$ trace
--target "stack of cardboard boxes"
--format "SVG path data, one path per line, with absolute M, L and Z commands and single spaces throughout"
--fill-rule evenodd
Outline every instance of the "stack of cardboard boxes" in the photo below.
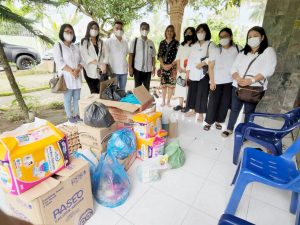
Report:
M 34 123 L 25 125 L 13 131 L 4 134 L 0 136 L 0 185 L 6 193 L 7 202 L 13 214 L 21 219 L 26 220 L 34 224 L 64 224 L 69 225 L 78 224 L 78 221 L 85 221 L 91 217 L 94 212 L 89 171 L 87 162 L 69 158 L 68 144 L 65 135 L 53 125 L 46 121 L 39 120 Z

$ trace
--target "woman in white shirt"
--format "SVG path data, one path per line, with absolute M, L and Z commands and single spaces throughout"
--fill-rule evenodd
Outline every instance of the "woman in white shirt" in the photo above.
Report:
M 205 120 L 206 124 L 203 129 L 207 131 L 210 129 L 211 125 L 215 123 L 216 128 L 219 130 L 223 129 L 220 123 L 223 123 L 225 121 L 229 107 L 231 102 L 232 86 L 232 79 L 230 71 L 233 63 L 239 53 L 239 51 L 241 48 L 234 44 L 232 30 L 229 28 L 223 28 L 219 33 L 220 45 L 212 51 L 212 53 L 209 58 L 209 67 L 210 89 L 207 114 Z
M 239 54 L 234 63 L 231 70 L 233 81 L 232 99 L 231 110 L 229 121 L 227 126 L 227 130 L 222 133 L 222 137 L 227 137 L 233 133 L 233 130 L 241 109 L 244 106 L 245 117 L 244 120 L 245 123 L 249 121 L 250 114 L 254 112 L 258 103 L 252 103 L 244 101 L 238 98 L 236 94 L 237 87 L 254 86 L 259 87 L 263 86 L 264 92 L 267 88 L 268 82 L 267 78 L 273 75 L 277 62 L 276 53 L 274 49 L 269 46 L 267 37 L 265 32 L 262 27 L 255 26 L 248 31 L 247 36 L 247 42 L 243 51 Z
M 80 52 L 78 47 L 72 43 L 76 42 L 76 38 L 73 27 L 69 24 L 63 24 L 60 29 L 59 36 L 61 41 L 55 44 L 54 49 L 54 59 L 57 66 L 59 76 L 64 76 L 65 83 L 68 89 L 64 94 L 64 106 L 67 117 L 69 122 L 74 123 L 78 121 L 82 121 L 79 116 L 79 110 L 78 103 L 80 96 L 82 81 L 81 74 L 82 64 Z M 73 101 L 73 116 L 71 107 L 72 99 Z
M 186 117 L 193 116 L 197 113 L 199 113 L 198 121 L 203 123 L 203 113 L 206 113 L 207 109 L 207 104 L 209 89 L 209 76 L 207 75 L 208 69 L 207 70 L 208 62 L 208 58 L 212 49 L 216 46 L 210 41 L 211 37 L 211 33 L 209 28 L 207 24 L 201 24 L 196 28 L 198 41 L 193 45 L 191 52 L 188 58 L 187 71 L 187 79 L 189 79 L 189 85 L 187 99 L 187 109 L 191 111 L 185 113 Z
M 176 57 L 177 69 L 178 70 L 177 79 L 180 77 L 186 81 L 186 70 L 188 58 L 192 49 L 191 46 L 197 42 L 197 37 L 195 28 L 191 27 L 189 27 L 185 29 L 184 34 L 184 40 L 179 47 Z M 186 111 L 186 107 L 183 107 L 183 102 L 186 100 L 188 87 L 186 83 L 185 86 L 177 84 L 176 84 L 174 96 L 179 98 L 179 105 L 173 108 L 176 112 L 180 110 L 185 113 Z
M 107 48 L 103 41 L 99 38 L 99 26 L 97 22 L 92 21 L 88 24 L 85 36 L 81 41 L 80 49 L 82 57 L 84 64 L 84 69 L 83 71 L 85 79 L 89 87 L 91 94 L 95 93 L 99 93 L 99 84 L 102 74 L 106 74 L 106 67 L 108 63 L 108 53 Z

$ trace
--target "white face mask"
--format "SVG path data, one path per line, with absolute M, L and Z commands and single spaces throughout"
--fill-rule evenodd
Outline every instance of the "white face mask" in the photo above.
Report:
M 115 34 L 117 37 L 122 37 L 124 33 L 122 30 L 117 30 L 116 29 Z
M 228 38 L 222 38 L 221 40 L 220 38 L 220 43 L 222 46 L 226 46 L 230 43 L 230 39 Z
M 146 37 L 148 35 L 149 31 L 147 30 L 142 30 L 141 33 L 142 36 Z
M 206 33 L 202 33 L 204 32 L 200 33 L 197 33 L 197 37 L 199 41 L 201 41 L 205 39 Z
M 64 31 L 63 36 L 65 40 L 66 41 L 71 42 L 72 41 L 74 36 L 71 34 L 65 32 Z
M 99 33 L 99 31 L 94 29 L 91 29 L 90 32 L 90 36 L 92 37 L 96 37 Z
M 261 42 L 261 39 L 258 37 L 251 37 L 253 38 L 248 38 L 248 45 L 253 48 L 255 48 L 259 46 Z

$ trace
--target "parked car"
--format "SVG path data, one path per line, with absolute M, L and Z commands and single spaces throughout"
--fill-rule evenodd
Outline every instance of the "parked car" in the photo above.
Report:
M 54 60 L 53 51 L 53 49 L 49 49 L 51 50 L 46 51 L 44 55 L 42 56 L 42 60 Z
M 32 48 L 24 46 L 18 45 L 9 44 L 4 42 L 2 42 L 4 49 L 6 55 L 9 62 L 17 63 L 16 64 L 18 69 L 22 70 L 29 69 L 33 68 L 33 67 L 41 62 L 41 57 L 39 53 L 35 50 Z

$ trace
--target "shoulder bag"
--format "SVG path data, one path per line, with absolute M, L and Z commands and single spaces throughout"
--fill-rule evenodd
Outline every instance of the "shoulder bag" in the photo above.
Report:
M 251 86 L 249 85 L 244 87 L 238 86 L 236 89 L 236 96 L 241 100 L 246 102 L 253 103 L 257 104 L 262 98 L 264 95 L 264 88 L 263 85 L 265 84 L 259 81 L 258 83 L 262 84 L 260 85 L 262 86 Z M 259 56 L 258 54 L 252 61 L 251 61 L 247 68 L 245 73 L 243 77 L 243 79 L 245 78 L 247 73 L 250 67 L 253 63 Z M 250 76 L 253 77 L 255 76 L 249 75 L 246 76 Z
M 49 84 L 52 93 L 62 93 L 68 90 L 68 89 L 65 82 L 63 74 L 62 76 L 58 76 L 56 73 L 52 79 L 50 79 Z M 61 56 L 62 58 L 63 56 L 63 55 L 61 43 L 58 43 L 59 45 Z

